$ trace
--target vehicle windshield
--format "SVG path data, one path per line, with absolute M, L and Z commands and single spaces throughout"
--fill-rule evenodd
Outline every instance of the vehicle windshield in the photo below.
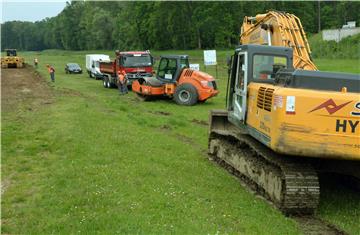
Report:
M 16 50 L 6 50 L 7 56 L 17 56 Z
M 69 66 L 67 67 L 74 69 L 80 69 L 80 66 L 78 64 L 72 63 L 67 65 Z
M 282 69 L 287 67 L 287 61 L 286 57 L 273 56 L 265 55 L 255 55 L 253 61 L 253 79 L 273 80 L 275 77 L 276 72 L 280 69 Z
M 137 54 L 133 54 L 135 55 L 125 55 L 120 58 L 122 58 L 121 61 L 122 66 L 127 67 L 137 67 L 148 66 L 152 66 L 152 62 L 151 58 L 149 54 L 141 54 L 143 55 Z

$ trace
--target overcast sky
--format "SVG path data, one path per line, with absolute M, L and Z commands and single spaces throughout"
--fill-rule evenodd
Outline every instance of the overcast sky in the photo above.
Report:
M 8 21 L 18 20 L 23 21 L 29 21 L 33 22 L 41 20 L 47 17 L 51 17 L 55 16 L 61 12 L 64 8 L 66 4 L 66 1 L 62 0 L 45 1 L 35 0 L 21 0 L 23 1 L 17 0 L 1 0 L 1 23 Z

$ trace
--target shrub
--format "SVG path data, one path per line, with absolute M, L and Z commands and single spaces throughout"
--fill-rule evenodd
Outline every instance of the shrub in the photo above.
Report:
M 360 59 L 360 34 L 355 35 L 347 37 L 343 39 L 339 42 L 331 41 L 326 41 L 322 40 L 322 34 L 315 34 L 309 38 L 310 47 L 312 51 L 312 57 L 317 58 L 340 59 Z

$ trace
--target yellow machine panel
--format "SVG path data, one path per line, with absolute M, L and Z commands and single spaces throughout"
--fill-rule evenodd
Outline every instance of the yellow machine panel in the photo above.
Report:
M 21 57 L 17 56 L 17 54 L 16 49 L 5 49 L 6 55 L 7 56 L 1 57 L 1 68 L 20 68 L 24 67 L 25 62 L 23 57 Z
M 320 91 L 305 89 L 299 89 L 279 87 L 268 84 L 256 83 L 250 83 L 249 88 L 248 112 L 246 122 L 253 131 L 253 135 L 259 135 L 261 141 L 275 151 L 281 153 L 309 157 L 342 159 L 353 160 L 360 160 L 360 96 L 356 93 L 340 92 Z

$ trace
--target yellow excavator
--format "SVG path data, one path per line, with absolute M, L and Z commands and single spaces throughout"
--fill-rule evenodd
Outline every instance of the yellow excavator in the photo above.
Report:
M 341 173 L 360 180 L 360 78 L 358 74 L 352 74 L 321 72 L 317 70 L 310 57 L 310 49 L 300 22 L 294 15 L 273 11 L 253 17 L 245 17 L 240 39 L 241 45 L 237 47 L 229 63 L 229 75 L 226 98 L 226 110 L 212 110 L 210 114 L 210 124 L 208 149 L 210 158 L 239 176 L 260 193 L 271 201 L 286 214 L 313 213 L 318 206 L 320 193 L 319 172 Z
M 2 57 L 1 58 L 1 68 L 20 68 L 24 67 L 25 62 L 23 57 L 19 57 L 17 54 L 17 50 L 15 49 L 5 49 L 6 56 Z

